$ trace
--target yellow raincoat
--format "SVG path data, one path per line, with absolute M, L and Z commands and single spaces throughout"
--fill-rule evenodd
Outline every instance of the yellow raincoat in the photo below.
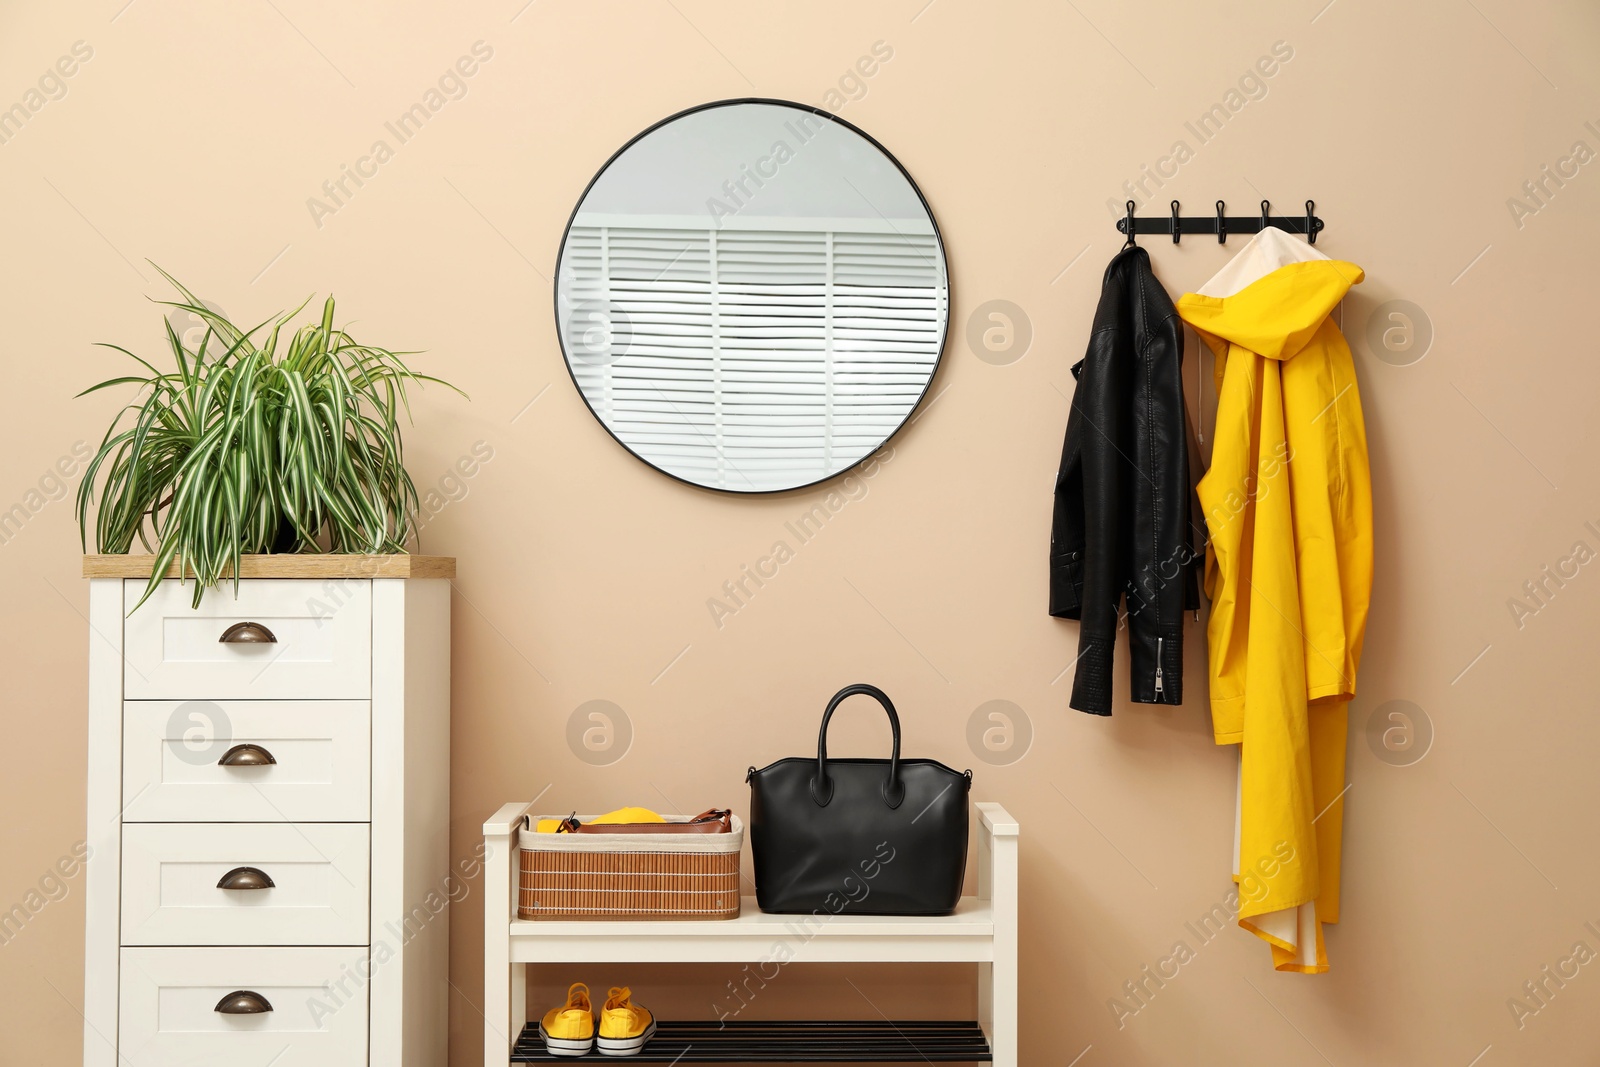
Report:
M 1274 228 L 1259 235 L 1230 278 L 1227 270 L 1206 287 L 1226 295 L 1186 294 L 1176 307 L 1214 354 L 1218 401 L 1212 461 L 1197 490 L 1210 535 L 1204 584 L 1212 606 L 1208 625 L 1210 692 L 1215 741 L 1241 745 L 1235 880 L 1239 883 L 1239 924 L 1270 943 L 1277 970 L 1319 973 L 1328 969 L 1321 924 L 1337 921 L 1348 701 L 1354 694 L 1372 581 L 1371 492 L 1364 427 L 1351 352 L 1329 313 L 1364 273 L 1352 263 L 1331 260 Z

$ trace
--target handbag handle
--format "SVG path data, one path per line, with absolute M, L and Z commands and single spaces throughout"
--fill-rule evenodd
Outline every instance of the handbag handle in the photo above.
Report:
M 810 783 L 811 797 L 819 807 L 825 806 L 832 800 L 833 784 L 827 773 L 827 759 L 826 742 L 829 723 L 837 706 L 850 696 L 862 694 L 871 696 L 880 703 L 887 714 L 892 729 L 892 747 L 888 777 L 881 790 L 885 804 L 891 809 L 898 808 L 904 798 L 904 789 L 899 776 L 901 738 L 900 723 L 892 702 L 883 691 L 869 684 L 859 683 L 842 688 L 829 702 L 822 719 L 818 740 L 817 773 Z

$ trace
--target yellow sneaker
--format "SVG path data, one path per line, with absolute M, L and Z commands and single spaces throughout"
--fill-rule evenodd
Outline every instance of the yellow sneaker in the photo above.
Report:
M 612 987 L 600 1015 L 598 1049 L 603 1055 L 628 1056 L 637 1054 L 654 1035 L 656 1026 L 652 1013 L 644 1007 L 631 1002 L 631 990 L 626 987 Z
M 547 1050 L 552 1056 L 582 1056 L 592 1050 L 595 1044 L 595 1022 L 588 987 L 582 982 L 572 984 L 569 988 L 565 1005 L 551 1010 L 541 1020 L 539 1032 Z

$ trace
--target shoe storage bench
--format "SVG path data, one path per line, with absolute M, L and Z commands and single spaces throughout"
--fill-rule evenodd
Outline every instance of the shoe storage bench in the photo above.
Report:
M 754 898 L 744 898 L 739 918 L 720 921 L 528 921 L 517 918 L 519 836 L 535 813 L 529 803 L 506 804 L 485 825 L 485 1066 L 498 1067 L 516 1063 L 573 1062 L 571 1057 L 550 1057 L 526 1006 L 526 968 L 529 964 L 720 962 L 745 965 L 769 957 L 775 941 L 786 940 L 795 952 L 789 963 L 886 962 L 963 962 L 976 964 L 979 978 L 977 1019 L 970 1021 L 889 1020 L 720 1022 L 715 1019 L 659 1020 L 656 1036 L 632 1063 L 992 1063 L 999 1067 L 1017 1067 L 1017 822 L 997 803 L 978 803 L 977 894 L 963 898 L 953 915 L 932 918 L 838 914 L 796 936 L 803 916 L 761 913 Z

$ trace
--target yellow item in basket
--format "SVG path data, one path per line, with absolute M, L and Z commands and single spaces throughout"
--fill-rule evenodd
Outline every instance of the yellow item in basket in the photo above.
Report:
M 607 824 L 636 823 L 665 823 L 664 817 L 658 813 L 641 807 L 624 807 L 591 819 L 583 820 L 588 823 Z M 556 833 L 563 820 L 554 818 L 538 819 L 536 833 Z

